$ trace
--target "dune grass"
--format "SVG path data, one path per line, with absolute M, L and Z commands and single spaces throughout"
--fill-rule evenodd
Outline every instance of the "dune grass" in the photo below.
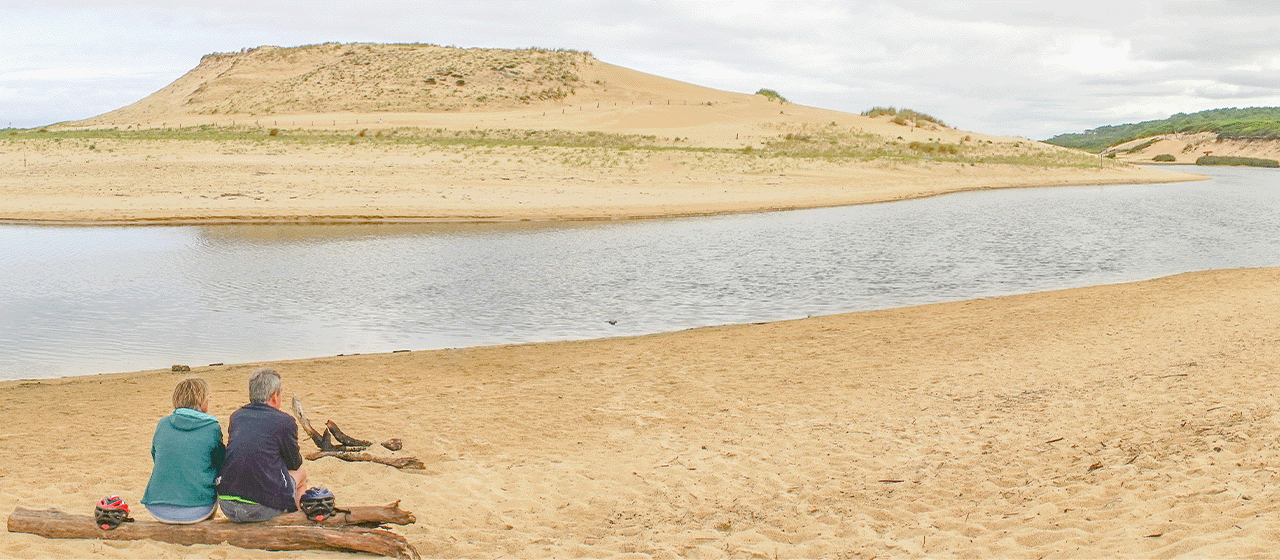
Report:
M 1049 149 L 1034 143 L 944 142 L 939 139 L 908 142 L 837 126 L 807 125 L 785 127 L 756 144 L 741 148 L 713 147 L 690 145 L 687 138 L 646 135 L 556 130 L 480 129 L 451 130 L 440 128 L 401 127 L 379 130 L 341 131 L 200 125 L 191 127 L 131 130 L 109 129 L 62 130 L 41 129 L 16 131 L 0 136 L 0 143 L 30 140 L 80 140 L 91 146 L 93 141 L 106 140 L 125 142 L 215 142 L 258 145 L 327 146 L 347 145 L 373 148 L 394 146 L 431 148 L 543 148 L 604 149 L 616 152 L 682 152 L 690 154 L 727 154 L 758 159 L 819 159 L 834 163 L 885 160 L 904 162 L 946 162 L 962 164 L 1004 164 L 1047 167 L 1097 167 L 1097 159 L 1083 152 Z
M 786 103 L 789 101 L 773 89 L 761 88 L 754 94 L 763 96 L 772 101 L 776 101 L 780 103 Z
M 911 125 L 919 127 L 931 124 L 946 127 L 947 125 L 939 119 L 928 114 L 905 108 L 899 109 L 892 106 L 886 107 L 877 106 L 861 113 L 863 116 L 874 117 L 889 115 L 893 117 L 890 121 L 900 125 Z

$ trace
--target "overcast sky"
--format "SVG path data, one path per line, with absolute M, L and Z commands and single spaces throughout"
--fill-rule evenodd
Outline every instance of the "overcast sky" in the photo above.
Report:
M 468 47 L 543 47 L 587 50 L 606 62 L 719 89 L 751 93 L 764 86 L 797 103 L 853 112 L 884 104 L 924 111 L 960 129 L 1041 139 L 1060 133 L 1222 107 L 1280 106 L 1280 18 L 1273 2 L 1083 1 L 1068 2 L 852 1 L 574 1 L 568 0 L 279 2 L 226 0 L 144 2 L 0 0 L 0 126 L 28 127 L 93 116 L 139 100 L 195 67 L 202 55 L 264 45 L 291 46 L 328 42 L 417 42 Z

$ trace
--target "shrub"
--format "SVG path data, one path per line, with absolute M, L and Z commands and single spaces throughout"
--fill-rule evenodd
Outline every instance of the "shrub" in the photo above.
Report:
M 776 101 L 782 103 L 788 102 L 788 100 L 782 96 L 776 91 L 771 89 L 761 88 L 756 93 L 756 95 L 761 95 L 772 101 Z
M 933 123 L 941 126 L 945 126 L 947 125 L 940 120 L 928 114 L 908 109 L 901 109 L 898 114 L 899 117 L 904 117 L 912 121 L 916 126 L 920 126 L 923 123 Z
M 860 114 L 871 118 L 888 115 L 893 117 L 892 122 L 901 125 L 913 124 L 920 127 L 924 123 L 932 123 L 941 126 L 947 126 L 944 122 L 928 114 L 904 108 L 900 110 L 892 106 L 886 107 L 876 106 Z
M 960 146 L 954 144 L 935 142 L 930 142 L 924 143 L 916 141 L 911 141 L 907 147 L 912 150 L 926 154 L 935 155 L 954 155 L 958 154 L 960 150 Z
M 1176 162 L 1176 157 L 1171 154 L 1160 154 L 1153 157 L 1152 160 L 1156 162 Z
M 1196 161 L 1196 165 L 1222 165 L 1245 166 L 1264 167 L 1275 168 L 1280 167 L 1280 161 L 1270 159 L 1241 157 L 1215 156 L 1208 155 L 1200 157 Z
M 277 128 L 272 128 L 268 131 L 269 136 L 278 136 L 280 132 L 281 131 Z

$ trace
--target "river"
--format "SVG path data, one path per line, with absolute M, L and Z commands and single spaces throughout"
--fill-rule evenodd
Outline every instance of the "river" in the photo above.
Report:
M 1248 168 L 1193 168 L 1214 180 L 1188 183 L 988 190 L 906 201 L 835 208 L 676 219 L 574 223 L 164 226 L 62 226 L 0 225 L 0 379 L 45 378 L 107 372 L 334 355 L 632 335 L 720 324 L 765 321 L 1140 280 L 1197 270 L 1280 265 L 1280 171 Z

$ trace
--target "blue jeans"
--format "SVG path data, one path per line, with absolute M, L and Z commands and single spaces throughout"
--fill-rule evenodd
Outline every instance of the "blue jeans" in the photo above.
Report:
M 162 504 L 153 504 L 145 506 L 149 513 L 162 523 L 173 524 L 193 524 L 211 518 L 217 509 L 217 503 L 206 506 L 187 507 Z

